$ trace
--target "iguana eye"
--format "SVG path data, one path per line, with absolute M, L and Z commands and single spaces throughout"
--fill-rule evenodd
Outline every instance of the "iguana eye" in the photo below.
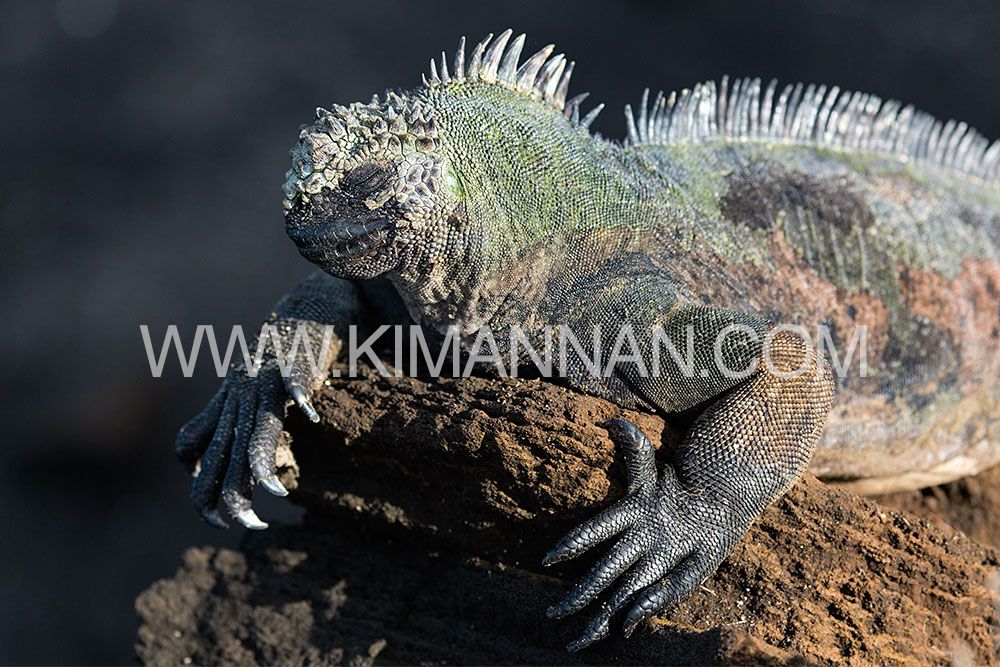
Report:
M 356 168 L 344 176 L 341 182 L 341 188 L 348 193 L 363 199 L 384 189 L 392 177 L 392 172 L 390 168 L 378 163 L 367 163 Z

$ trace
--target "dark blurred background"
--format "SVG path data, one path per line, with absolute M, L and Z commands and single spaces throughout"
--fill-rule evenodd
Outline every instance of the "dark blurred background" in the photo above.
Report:
M 387 87 L 416 85 L 430 58 L 465 34 L 472 40 L 509 26 L 528 33 L 528 49 L 553 41 L 577 62 L 573 88 L 609 105 L 594 127 L 608 137 L 623 136 L 621 108 L 646 86 L 675 88 L 727 73 L 836 84 L 914 103 L 938 116 L 965 119 L 992 138 L 1000 136 L 1000 12 L 995 6 L 917 1 L 896 6 L 849 0 L 765 4 L 708 2 L 440 3 L 393 2 L 195 3 L 62 0 L 0 3 L 0 214 L 2 222 L 3 439 L 0 448 L 0 663 L 133 663 L 134 596 L 154 579 L 172 574 L 186 545 L 237 543 L 239 531 L 218 532 L 203 526 L 189 508 L 186 477 L 171 455 L 175 429 L 206 402 L 218 381 L 206 362 L 193 379 L 184 379 L 175 360 L 161 379 L 151 378 L 138 327 L 148 323 L 159 341 L 167 324 L 178 324 L 188 340 L 195 324 L 256 325 L 272 303 L 310 268 L 284 236 L 279 193 L 289 148 L 317 105 L 365 99 Z M 260 498 L 264 519 L 295 519 L 287 503 Z

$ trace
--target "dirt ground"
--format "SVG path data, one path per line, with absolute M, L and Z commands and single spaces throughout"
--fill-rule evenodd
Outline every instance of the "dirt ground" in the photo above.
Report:
M 586 624 L 585 613 L 560 622 L 546 620 L 544 611 L 594 559 L 549 570 L 540 566 L 541 557 L 566 529 L 622 494 L 620 462 L 600 423 L 621 412 L 609 403 L 540 381 L 473 378 L 460 381 L 370 377 L 331 381 L 318 400 L 324 420 L 315 426 L 295 417 L 289 422 L 291 448 L 282 452 L 287 484 L 297 487 L 292 499 L 306 508 L 305 523 L 247 535 L 240 549 L 194 548 L 186 552 L 176 576 L 154 583 L 135 602 L 141 621 L 136 653 L 144 663 L 371 664 L 445 663 L 450 664 L 997 664 L 997 485 L 1000 469 L 944 487 L 872 500 L 848 494 L 808 477 L 765 513 L 715 575 L 694 596 L 626 641 L 616 635 L 576 655 L 561 648 Z M 650 415 L 630 414 L 652 436 L 666 429 L 661 420 Z
M 875 499 L 880 503 L 925 518 L 942 521 L 982 544 L 1000 548 L 1000 467 L 995 467 L 980 474 L 944 485 L 921 490 L 884 495 Z

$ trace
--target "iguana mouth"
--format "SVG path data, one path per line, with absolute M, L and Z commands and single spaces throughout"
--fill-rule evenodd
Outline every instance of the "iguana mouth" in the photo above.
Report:
M 333 219 L 302 227 L 288 227 L 288 234 L 300 249 L 301 253 L 308 258 L 314 255 L 318 258 L 332 252 L 334 258 L 344 258 L 364 255 L 383 247 L 388 240 L 391 224 L 388 219 L 379 218 L 362 222 Z

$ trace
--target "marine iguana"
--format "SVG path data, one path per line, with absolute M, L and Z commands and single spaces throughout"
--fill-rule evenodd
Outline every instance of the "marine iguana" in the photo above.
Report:
M 653 353 L 652 330 L 664 331 L 681 349 L 692 334 L 695 372 L 669 362 L 655 375 L 623 362 L 606 375 L 595 375 L 577 358 L 563 380 L 628 408 L 697 415 L 677 451 L 657 471 L 648 438 L 631 422 L 614 421 L 608 429 L 625 454 L 630 483 L 625 497 L 566 536 L 545 558 L 545 564 L 563 561 L 617 535 L 612 549 L 548 614 L 556 618 L 583 609 L 616 580 L 621 579 L 571 651 L 608 635 L 611 618 L 625 610 L 625 632 L 686 596 L 714 571 L 758 515 L 809 467 L 817 475 L 869 492 L 924 486 L 970 474 L 1000 461 L 1000 443 L 992 437 L 999 413 L 997 340 L 1000 329 L 1000 149 L 962 123 L 941 123 L 909 106 L 833 87 L 762 85 L 759 79 L 706 83 L 650 102 L 646 91 L 636 114 L 626 107 L 627 140 L 612 142 L 588 131 L 601 106 L 582 116 L 583 94 L 567 100 L 572 65 L 550 45 L 520 63 L 525 37 L 506 32 L 478 43 L 467 60 L 463 37 L 450 68 L 443 53 L 419 87 L 317 112 L 315 120 L 301 129 L 284 188 L 285 229 L 304 257 L 320 268 L 279 302 L 268 320 L 289 338 L 297 325 L 316 335 L 329 324 L 339 333 L 365 316 L 397 321 L 396 305 L 427 330 L 469 333 L 518 325 L 539 349 L 551 327 L 632 326 L 643 358 Z M 206 522 L 225 527 L 218 504 L 247 528 L 267 528 L 250 507 L 253 483 L 284 496 L 273 460 L 288 398 L 315 421 L 310 395 L 322 380 L 299 354 L 284 377 L 271 353 L 258 375 L 234 366 L 207 408 L 180 430 L 176 453 L 194 475 L 191 498 Z M 867 375 L 831 372 L 831 360 L 791 325 L 825 325 L 833 343 L 845 345 L 853 330 L 866 330 Z M 722 358 L 727 369 L 749 369 L 736 378 L 711 361 Z M 341 339 L 335 338 L 325 362 L 337 355 Z

